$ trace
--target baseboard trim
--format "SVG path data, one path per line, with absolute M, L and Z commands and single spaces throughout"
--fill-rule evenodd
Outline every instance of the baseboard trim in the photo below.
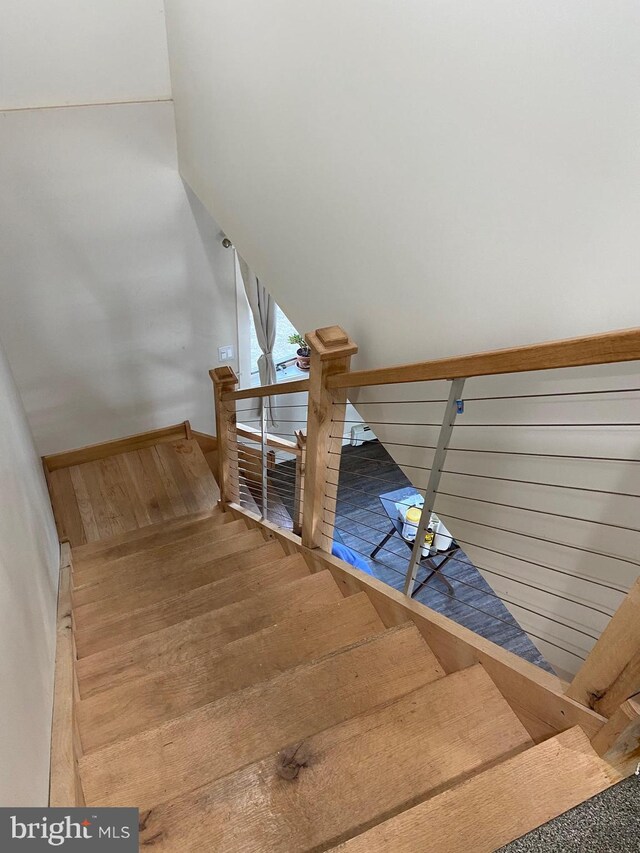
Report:
M 76 697 L 78 693 L 75 682 L 75 652 L 72 628 L 71 595 L 71 550 L 68 543 L 62 543 L 60 551 L 60 567 L 56 631 L 56 646 L 50 763 L 49 806 L 54 807 L 67 807 L 85 805 L 78 767 L 80 745 L 76 730 L 75 707 Z
M 191 438 L 192 434 L 189 420 L 178 424 L 109 441 L 42 457 L 45 472 L 51 472 L 59 469 L 73 466 L 119 454 L 137 450 L 163 442 L 167 442 Z
M 192 437 L 196 440 L 204 454 L 215 451 L 217 451 L 218 445 L 217 437 L 212 435 L 194 430 L 192 430 Z

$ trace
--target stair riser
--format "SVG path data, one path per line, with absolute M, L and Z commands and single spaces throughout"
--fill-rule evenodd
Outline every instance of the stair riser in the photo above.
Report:
M 415 853 L 419 839 L 429 838 L 432 849 L 442 853 L 491 853 L 609 787 L 609 772 L 605 764 L 598 759 L 581 729 L 576 727 L 506 761 L 467 782 L 443 793 L 433 799 L 405 812 L 334 849 L 343 853 L 386 853 L 391 849 L 396 853 Z M 525 784 L 524 795 L 518 795 Z
M 380 637 L 316 663 L 290 671 L 269 682 L 232 695 L 149 732 L 82 758 L 82 778 L 87 801 L 95 805 L 113 805 L 134 802 L 140 808 L 148 808 L 214 780 L 297 740 L 313 734 L 413 690 L 432 679 L 433 657 L 415 627 L 388 631 Z
M 296 555 L 268 565 L 247 570 L 240 574 L 195 589 L 189 592 L 107 622 L 76 629 L 75 636 L 77 653 L 80 658 L 106 650 L 146 635 L 155 633 L 171 626 L 253 596 L 258 596 L 274 584 L 290 582 L 309 575 L 309 570 L 302 556 Z
M 146 819 L 141 842 L 157 837 L 155 846 L 162 851 L 195 849 L 197 833 L 206 833 L 206 845 L 217 853 L 268 850 L 272 853 L 297 853 L 320 849 L 406 807 L 496 762 L 501 756 L 526 748 L 532 743 L 484 671 L 478 667 L 441 679 L 381 708 L 353 718 L 306 740 L 297 752 L 309 761 L 294 781 L 283 779 L 277 774 L 277 754 L 164 806 L 155 807 Z M 246 820 L 246 792 L 250 792 L 251 820 Z M 425 850 L 425 837 L 421 838 L 414 849 Z M 189 818 L 198 813 L 197 827 Z
M 219 651 L 203 655 L 179 667 L 174 667 L 156 676 L 138 679 L 135 683 L 101 693 L 79 703 L 78 712 L 83 748 L 86 753 L 152 728 L 229 694 L 269 679 L 295 666 L 318 659 L 327 654 L 384 631 L 384 627 L 366 595 L 360 594 L 291 619 L 228 645 Z
M 121 594 L 106 597 L 81 606 L 75 605 L 74 616 L 78 626 L 100 622 L 106 622 L 121 615 L 159 603 L 163 600 L 233 575 L 239 575 L 243 571 L 273 562 L 285 556 L 281 546 L 277 542 L 266 543 L 262 540 L 248 540 L 248 549 L 213 560 L 203 566 L 164 575 L 160 578 L 149 578 L 147 582 Z
M 246 531 L 229 538 L 209 544 L 193 551 L 187 551 L 176 559 L 162 561 L 155 561 L 146 565 L 132 565 L 128 571 L 110 573 L 107 567 L 104 579 L 98 583 L 74 588 L 72 593 L 74 608 L 78 608 L 86 604 L 103 601 L 113 597 L 119 597 L 142 586 L 153 585 L 160 588 L 165 578 L 174 575 L 180 575 L 211 564 L 223 558 L 234 554 L 241 555 L 246 551 L 261 546 L 265 542 L 257 531 Z
M 214 547 L 217 543 L 248 530 L 244 521 L 236 521 L 222 525 L 216 525 L 184 539 L 157 547 L 153 547 L 112 561 L 108 561 L 108 568 L 103 560 L 97 560 L 88 566 L 73 566 L 73 578 L 74 588 L 101 582 L 107 573 L 111 578 L 118 574 L 124 578 L 133 569 L 137 570 L 184 558 L 192 553 L 197 553 L 203 548 Z
M 149 547 L 156 547 L 180 540 L 202 530 L 232 522 L 233 517 L 216 509 L 212 513 L 208 512 L 184 517 L 173 522 L 146 526 L 112 539 L 73 548 L 74 563 L 79 567 L 90 566 L 95 560 L 116 559 L 144 550 Z
M 288 584 L 283 584 L 269 590 L 259 598 L 249 599 L 208 613 L 202 616 L 104 652 L 78 660 L 76 665 L 80 694 L 83 698 L 102 690 L 133 682 L 140 677 L 161 672 L 166 668 L 178 665 L 281 621 L 284 613 L 289 617 L 313 610 L 325 604 L 341 600 L 343 596 L 329 573 L 322 572 Z

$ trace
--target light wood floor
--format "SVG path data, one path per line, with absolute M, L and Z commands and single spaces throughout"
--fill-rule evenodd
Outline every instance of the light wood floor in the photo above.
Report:
M 187 439 L 161 443 L 141 449 L 49 472 L 49 488 L 60 539 L 68 539 L 73 547 L 101 540 L 152 524 L 211 509 L 215 506 L 219 496 L 217 484 L 197 442 Z

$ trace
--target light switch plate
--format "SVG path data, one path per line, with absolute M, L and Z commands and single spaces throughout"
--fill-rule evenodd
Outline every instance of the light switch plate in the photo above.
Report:
M 234 356 L 234 348 L 231 344 L 227 346 L 223 346 L 218 348 L 218 358 L 219 362 L 224 362 L 228 361 L 233 360 Z

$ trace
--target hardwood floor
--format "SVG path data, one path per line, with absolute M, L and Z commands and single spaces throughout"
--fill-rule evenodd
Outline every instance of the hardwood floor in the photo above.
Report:
M 376 441 L 358 447 L 344 446 L 342 455 L 335 529 L 345 545 L 364 557 L 374 575 L 396 589 L 402 590 L 408 565 L 409 551 L 399 536 L 394 535 L 374 559 L 369 556 L 391 527 L 378 496 L 383 493 L 412 485 L 380 443 Z M 435 578 L 415 594 L 415 599 L 525 659 L 549 671 L 553 670 L 465 553 L 461 550 L 447 563 L 444 573 L 454 589 L 453 597 L 443 583 Z M 289 513 L 293 510 L 291 479 L 292 462 L 277 465 L 270 478 L 281 492 L 281 498 Z M 426 572 L 421 569 L 418 575 L 418 583 L 425 578 Z
M 154 445 L 149 447 L 51 471 L 48 475 L 49 490 L 60 538 L 69 540 L 73 547 L 119 535 L 138 528 L 214 508 L 219 496 L 219 491 L 210 469 L 196 441 L 184 439 Z

